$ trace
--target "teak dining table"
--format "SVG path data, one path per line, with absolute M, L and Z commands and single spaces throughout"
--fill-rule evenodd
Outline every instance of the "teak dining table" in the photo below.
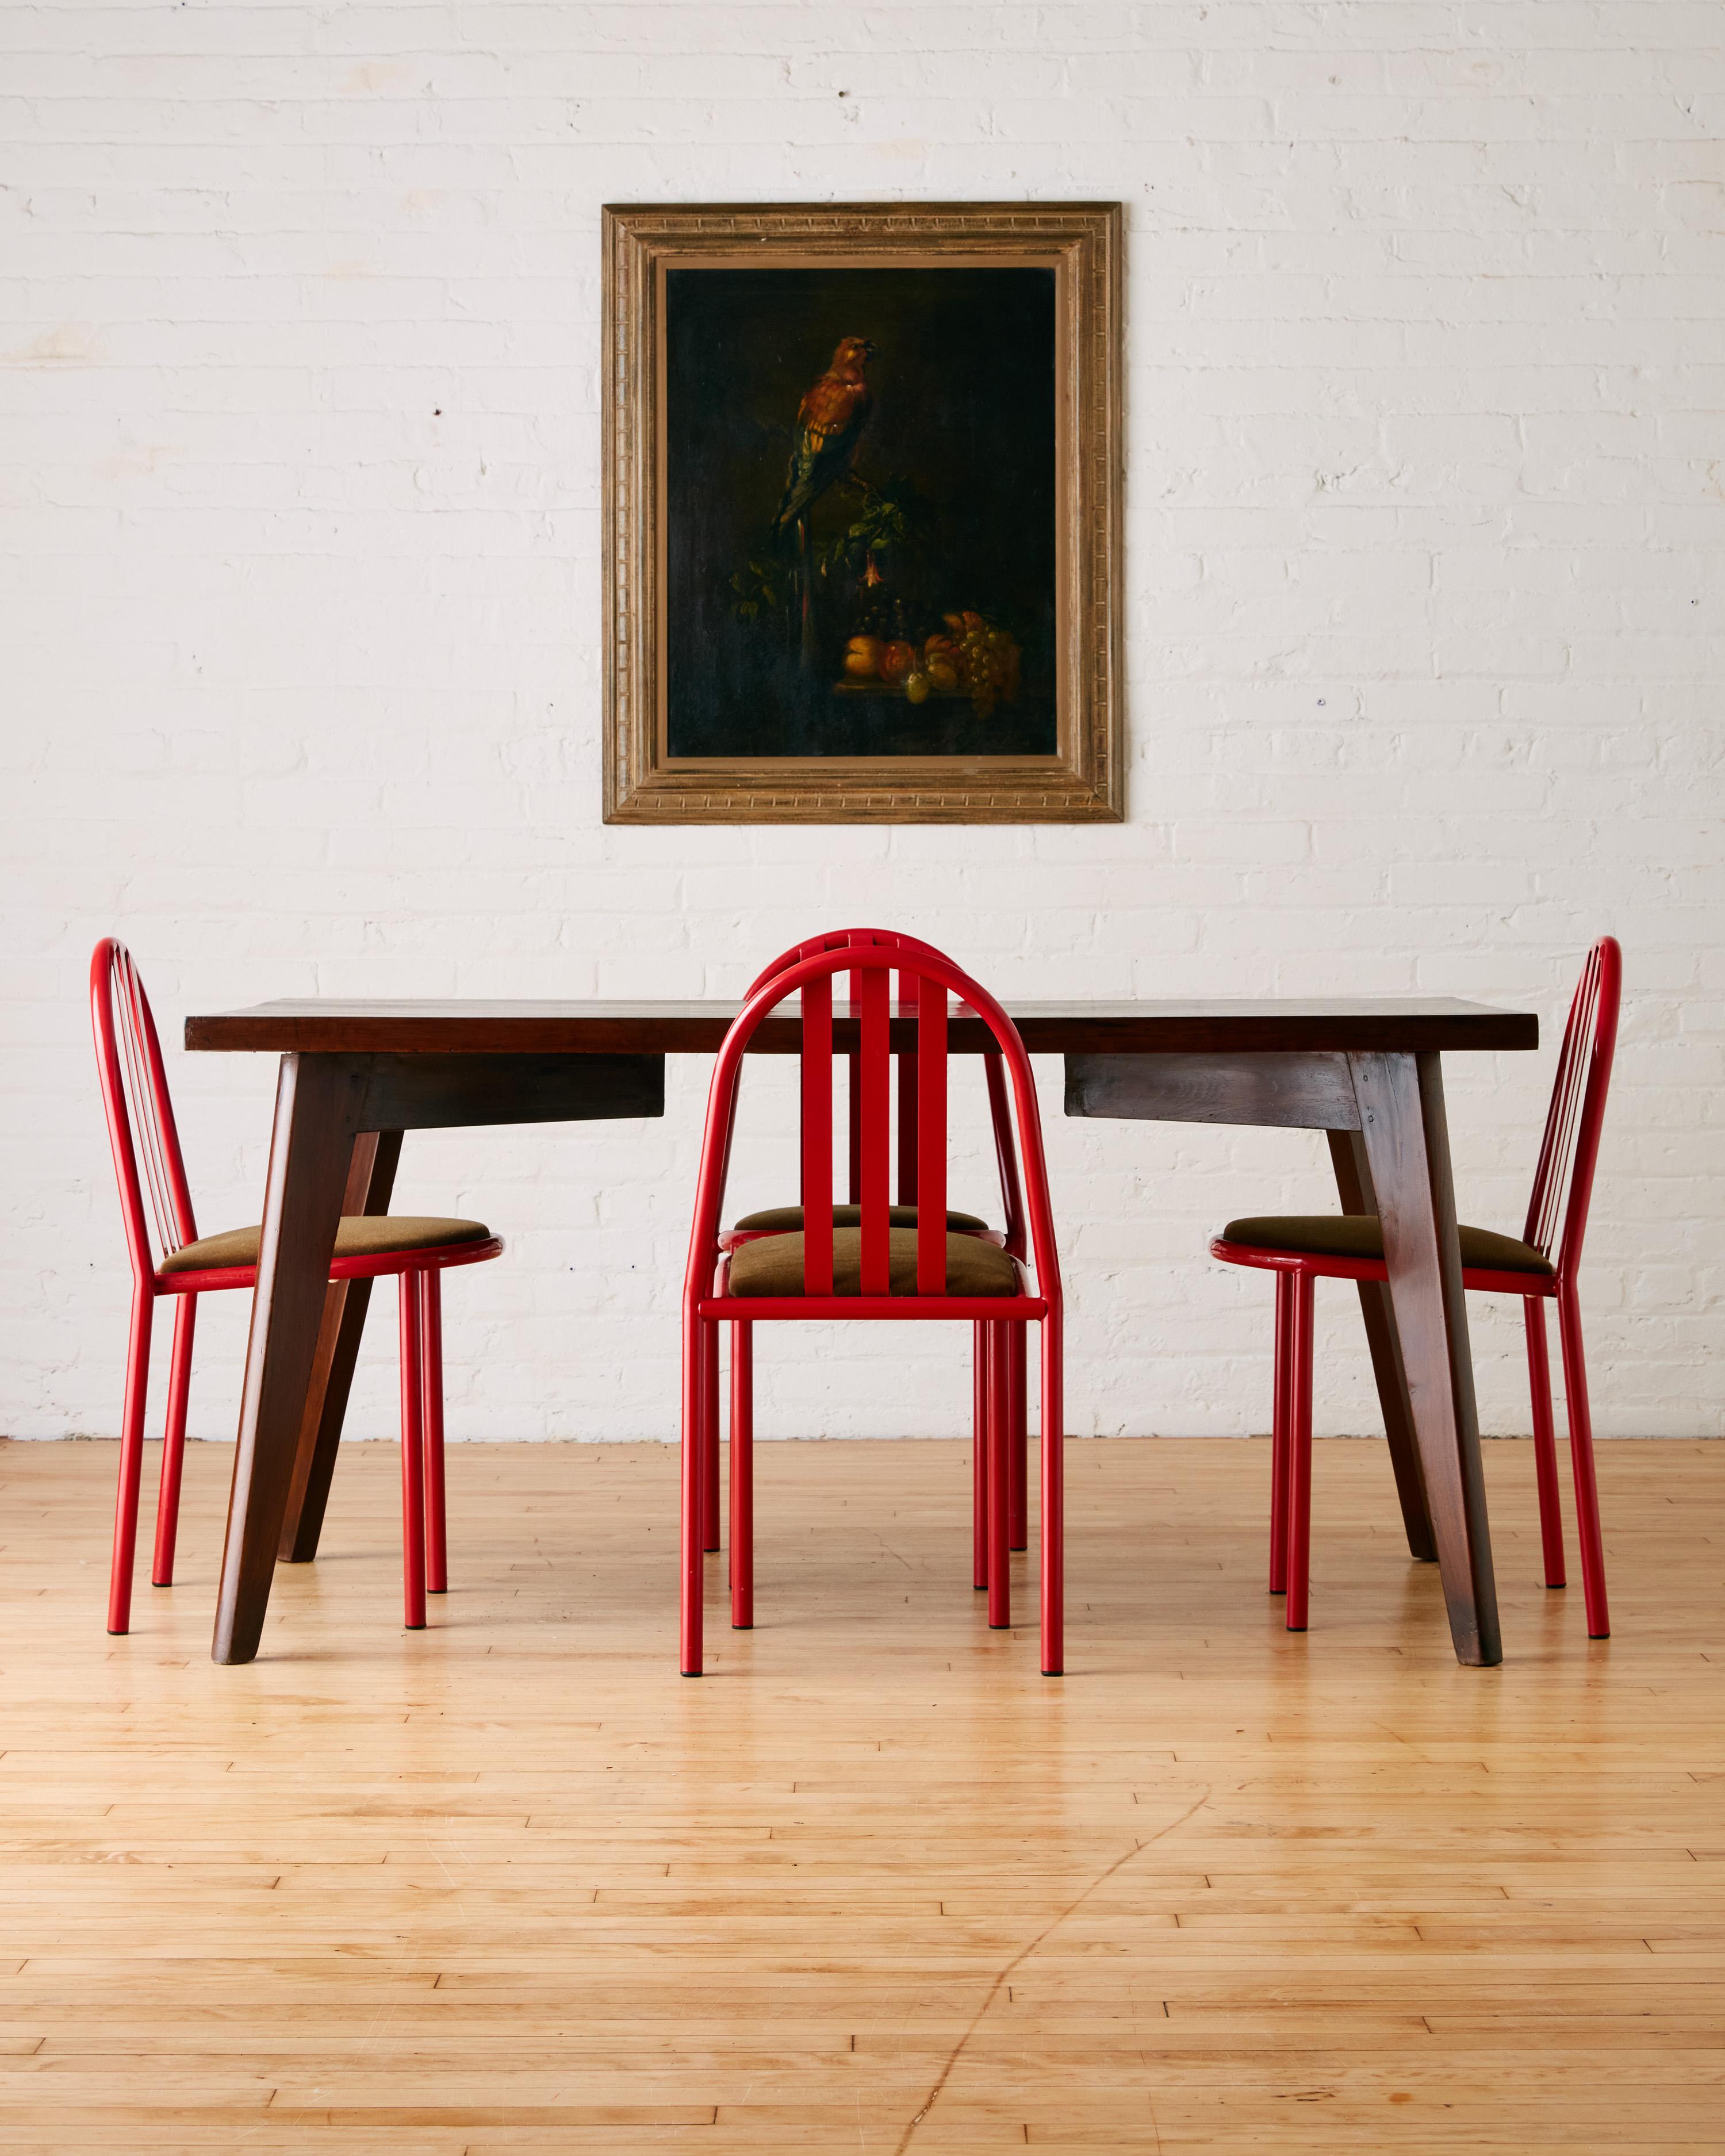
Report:
M 247 1663 L 257 1655 L 275 1563 L 315 1558 L 370 1287 L 366 1280 L 330 1284 L 328 1266 L 341 1216 L 386 1212 L 406 1130 L 660 1116 L 666 1055 L 714 1055 L 737 1012 L 721 1002 L 343 1001 L 318 999 L 187 1017 L 184 1038 L 189 1050 L 275 1053 L 281 1057 L 259 1255 L 212 1655 L 218 1663 Z M 1438 1562 L 1455 1653 L 1463 1664 L 1496 1665 L 1501 1650 L 1440 1065 L 1443 1053 L 1536 1049 L 1537 1016 L 1448 999 L 1288 998 L 1269 1001 L 1012 1002 L 1007 1005 L 1031 1054 L 1065 1058 L 1065 1112 L 1073 1116 L 1317 1129 L 1327 1132 L 1343 1210 L 1382 1216 L 1389 1280 L 1358 1288 L 1410 1553 Z M 755 1052 L 795 1054 L 801 1020 L 789 1006 L 759 1029 Z M 987 1052 L 981 1024 L 954 1015 L 950 1053 Z M 904 1048 L 914 1049 L 913 1019 L 894 1018 Z M 840 1011 L 834 1045 L 856 1028 Z

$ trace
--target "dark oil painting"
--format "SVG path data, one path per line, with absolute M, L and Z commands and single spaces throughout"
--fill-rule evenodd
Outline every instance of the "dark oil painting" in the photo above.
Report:
M 1040 266 L 667 268 L 665 307 L 666 747 L 671 758 L 1047 756 L 1056 754 L 1056 332 L 1055 271 Z

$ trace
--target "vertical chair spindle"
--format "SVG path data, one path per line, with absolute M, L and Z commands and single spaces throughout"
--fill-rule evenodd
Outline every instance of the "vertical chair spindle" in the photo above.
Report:
M 917 985 L 917 1052 L 915 1059 L 913 1098 L 919 1142 L 915 1164 L 914 1202 L 917 1208 L 917 1293 L 940 1296 L 947 1292 L 947 993 L 944 984 L 924 978 Z
M 919 1147 L 919 1055 L 915 1050 L 900 1051 L 896 1057 L 897 1162 L 896 1203 L 902 1207 L 917 1204 Z M 920 985 L 915 975 L 901 972 L 896 978 L 897 1009 L 901 1020 L 917 1005 Z
M 853 1003 L 859 1011 L 860 1024 L 861 1184 L 860 1257 L 862 1295 L 886 1295 L 891 1291 L 889 1256 L 891 1066 L 890 1039 L 890 975 L 882 969 L 868 968 L 852 973 Z
M 804 1259 L 804 1291 L 810 1296 L 831 1294 L 833 1279 L 833 1013 L 832 977 L 829 974 L 805 983 L 802 991 L 803 1050 L 801 1064 Z

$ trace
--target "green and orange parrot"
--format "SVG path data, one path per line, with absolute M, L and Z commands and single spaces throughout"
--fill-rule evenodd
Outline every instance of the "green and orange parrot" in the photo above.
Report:
M 846 336 L 839 342 L 828 370 L 816 380 L 801 399 L 785 489 L 773 523 L 778 532 L 804 518 L 813 504 L 848 470 L 871 410 L 872 398 L 862 370 L 876 349 L 867 337 Z

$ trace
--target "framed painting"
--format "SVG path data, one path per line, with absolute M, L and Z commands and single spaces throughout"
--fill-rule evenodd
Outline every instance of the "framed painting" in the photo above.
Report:
M 1119 621 L 1121 498 L 1121 208 L 1117 203 L 609 206 L 604 213 L 606 586 L 605 818 L 613 823 L 1118 821 L 1123 813 Z

